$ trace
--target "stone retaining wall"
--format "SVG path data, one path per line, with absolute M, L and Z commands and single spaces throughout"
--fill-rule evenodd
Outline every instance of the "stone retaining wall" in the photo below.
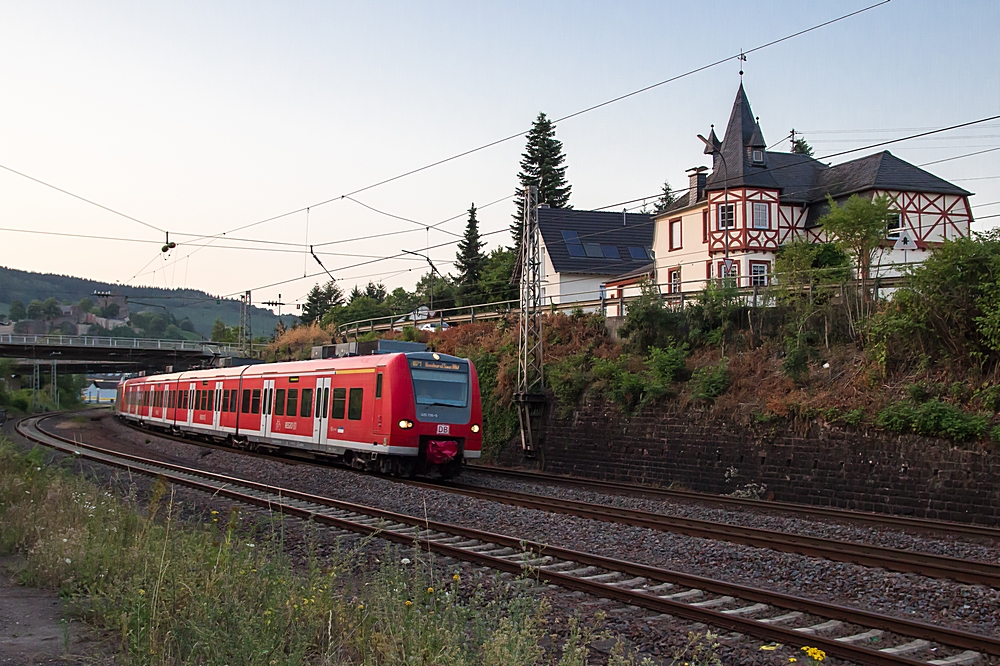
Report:
M 673 484 L 702 492 L 729 493 L 748 484 L 766 484 L 765 499 L 993 525 L 1000 524 L 1000 455 L 974 444 L 958 445 L 942 440 L 881 432 L 812 426 L 806 437 L 786 425 L 748 429 L 721 421 L 701 412 L 646 413 L 629 419 L 620 415 L 615 408 L 592 400 L 569 419 L 551 419 L 547 427 L 544 453 L 540 461 L 546 471 L 592 478 L 666 486 Z

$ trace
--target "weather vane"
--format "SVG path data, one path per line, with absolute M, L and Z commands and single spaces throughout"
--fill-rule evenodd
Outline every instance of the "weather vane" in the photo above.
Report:
M 737 59 L 741 62 L 739 73 L 742 82 L 742 77 L 744 73 L 742 63 L 748 61 L 742 49 Z

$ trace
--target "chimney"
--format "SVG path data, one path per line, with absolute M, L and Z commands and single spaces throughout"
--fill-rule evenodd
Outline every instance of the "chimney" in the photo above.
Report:
M 688 205 L 691 205 L 700 200 L 705 189 L 707 178 L 707 167 L 699 166 L 687 170 L 689 178 Z

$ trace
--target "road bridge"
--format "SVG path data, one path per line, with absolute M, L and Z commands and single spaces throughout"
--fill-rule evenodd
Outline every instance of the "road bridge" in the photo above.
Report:
M 0 338 L 0 358 L 16 359 L 15 365 L 22 366 L 38 364 L 66 366 L 67 372 L 135 372 L 145 370 L 185 369 L 224 364 L 224 359 L 241 356 L 236 345 L 215 342 L 96 336 L 2 334 Z

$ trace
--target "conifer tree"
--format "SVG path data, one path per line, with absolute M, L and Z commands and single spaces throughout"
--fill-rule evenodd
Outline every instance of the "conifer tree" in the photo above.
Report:
M 678 196 L 669 183 L 669 181 L 665 181 L 662 187 L 661 193 L 654 206 L 654 212 L 661 213 L 677 200 Z
M 306 302 L 303 306 L 300 318 L 303 324 L 309 325 L 314 321 L 319 321 L 332 307 L 344 304 L 343 293 L 332 279 L 323 288 L 316 284 L 307 296 Z
M 545 113 L 540 113 L 528 133 L 526 148 L 520 163 L 519 186 L 515 194 L 517 208 L 511 228 L 516 256 L 520 253 L 523 218 L 524 191 L 527 186 L 534 185 L 538 187 L 538 204 L 546 203 L 553 208 L 570 208 L 569 203 L 571 188 L 566 179 L 565 157 L 562 142 L 555 138 L 555 126 Z
M 484 243 L 481 241 L 478 228 L 477 210 L 473 202 L 468 212 L 469 216 L 464 236 L 458 245 L 457 260 L 455 265 L 459 272 L 457 280 L 458 286 L 458 300 L 460 305 L 469 305 L 480 302 L 480 285 L 483 269 L 486 262 L 486 257 L 483 252 Z
M 813 156 L 813 148 L 808 144 L 804 138 L 798 138 L 793 140 L 791 153 L 800 154 L 809 156 Z

